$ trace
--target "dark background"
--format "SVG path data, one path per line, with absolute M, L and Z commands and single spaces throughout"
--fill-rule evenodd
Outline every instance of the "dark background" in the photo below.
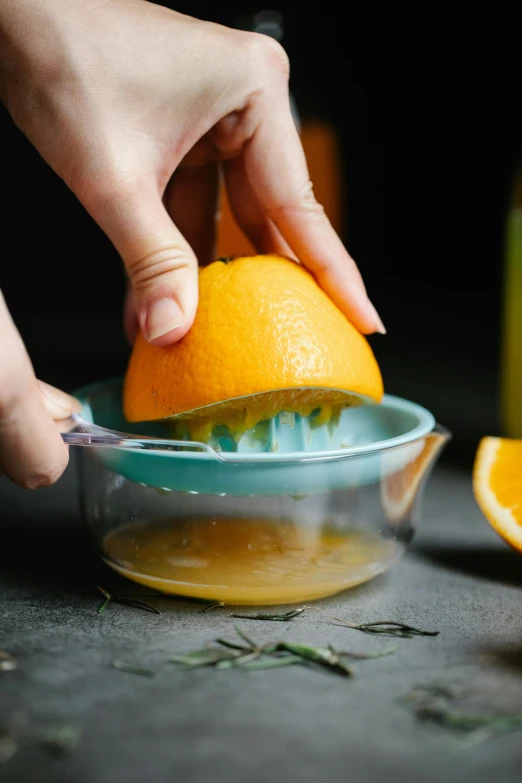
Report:
M 278 3 L 271 7 L 284 14 L 284 43 L 292 66 L 291 86 L 302 120 L 318 116 L 334 124 L 343 146 L 346 200 L 345 241 L 360 267 L 371 296 L 388 328 L 388 336 L 371 338 L 388 390 L 426 405 L 455 435 L 445 459 L 469 463 L 480 435 L 500 432 L 498 395 L 501 330 L 504 225 L 517 152 L 522 144 L 521 98 L 522 70 L 514 23 L 490 10 L 489 16 L 460 19 L 442 14 L 385 14 L 372 3 L 366 12 L 322 3 L 319 10 L 299 11 L 299 4 Z M 6 299 L 31 356 L 38 376 L 65 389 L 124 373 L 129 351 L 121 327 L 123 280 L 120 261 L 108 241 L 63 184 L 45 164 L 2 109 L 0 113 L 1 164 L 0 191 L 3 244 L 0 281 Z M 178 10 L 228 25 L 245 26 L 251 14 L 264 10 L 259 4 L 221 5 L 198 3 L 170 3 Z

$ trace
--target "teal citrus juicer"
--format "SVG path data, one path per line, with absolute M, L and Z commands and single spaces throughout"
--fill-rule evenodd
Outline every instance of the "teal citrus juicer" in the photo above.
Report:
M 449 436 L 429 411 L 410 401 L 386 394 L 381 403 L 347 407 L 332 422 L 319 424 L 315 412 L 308 417 L 283 413 L 235 439 L 223 428 L 216 428 L 207 444 L 169 437 L 168 420 L 129 425 L 122 412 L 122 380 L 116 379 L 87 387 L 75 392 L 82 404 L 81 413 L 69 420 L 62 436 L 67 444 L 84 447 L 78 450 L 83 515 L 103 560 L 124 576 L 162 592 L 235 604 L 297 603 L 337 593 L 382 573 L 399 558 L 410 540 L 420 516 L 424 482 Z

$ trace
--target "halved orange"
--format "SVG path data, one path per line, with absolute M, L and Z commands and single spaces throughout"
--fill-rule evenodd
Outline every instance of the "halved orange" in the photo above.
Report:
M 199 270 L 199 304 L 195 321 L 190 331 L 178 343 L 164 347 L 151 345 L 140 331 L 136 339 L 125 378 L 123 399 L 125 416 L 130 423 L 183 416 L 189 422 L 192 438 L 206 440 L 214 426 L 225 425 L 237 435 L 283 411 L 308 416 L 317 408 L 335 413 L 337 408 L 367 400 L 379 403 L 384 395 L 381 372 L 369 343 L 320 287 L 313 276 L 301 265 L 288 258 L 269 254 L 215 262 Z
M 514 548 L 522 553 L 522 439 L 513 439 L 493 437 L 484 437 L 480 442 L 476 454 L 473 475 L 473 485 L 475 497 L 480 508 L 492 527 Z

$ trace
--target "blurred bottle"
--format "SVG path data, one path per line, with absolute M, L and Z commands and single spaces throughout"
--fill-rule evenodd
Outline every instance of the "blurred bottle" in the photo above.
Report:
M 322 204 L 333 226 L 338 233 L 342 234 L 343 197 L 342 190 L 342 165 L 337 134 L 331 124 L 323 120 L 305 118 L 302 122 L 299 116 L 299 108 L 291 94 L 292 111 L 302 142 L 316 199 Z M 221 213 L 218 229 L 216 257 L 221 257 L 255 254 L 255 250 L 236 223 L 224 187 L 221 189 Z M 283 39 L 283 16 L 276 11 L 266 10 L 249 17 L 239 18 L 236 27 L 250 30 L 270 36 L 282 43 Z
M 522 438 L 522 152 L 518 157 L 515 173 L 511 202 L 507 218 L 505 256 L 503 322 L 502 367 L 502 422 L 504 433 L 507 437 Z

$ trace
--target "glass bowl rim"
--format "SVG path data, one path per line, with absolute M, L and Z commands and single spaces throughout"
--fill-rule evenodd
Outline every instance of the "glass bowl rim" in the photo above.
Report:
M 251 464 L 317 462 L 368 456 L 411 444 L 425 437 L 434 431 L 447 438 L 451 437 L 449 432 L 437 423 L 432 413 L 419 404 L 394 395 L 384 394 L 382 401 L 389 407 L 398 411 L 409 413 L 416 417 L 417 421 L 416 425 L 406 432 L 399 435 L 365 444 L 337 449 L 312 452 L 288 452 L 283 454 L 275 452 L 242 453 L 238 452 L 218 452 L 210 446 L 197 442 L 185 441 L 186 450 L 173 450 L 167 447 L 169 441 L 165 440 L 165 450 L 155 446 L 154 451 L 143 450 L 138 446 L 134 449 L 127 449 L 136 453 L 153 455 L 157 457 L 179 458 L 209 461 L 217 459 L 220 463 L 236 463 Z M 90 407 L 88 398 L 95 393 L 112 385 L 121 385 L 123 379 L 118 377 L 103 380 L 79 388 L 72 393 L 82 404 L 83 408 Z M 146 444 L 146 440 L 133 433 L 132 438 L 134 442 Z M 161 444 L 161 438 L 156 443 Z M 96 425 L 101 430 L 105 429 Z

